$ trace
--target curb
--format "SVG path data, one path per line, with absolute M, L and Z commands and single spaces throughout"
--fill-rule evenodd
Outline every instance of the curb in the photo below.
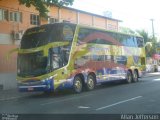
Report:
M 34 94 L 35 93 L 20 93 L 16 90 L 18 89 L 12 89 L 8 90 L 4 90 L 0 91 L 0 101 L 4 101 L 18 99 L 26 97 Z
M 156 74 L 152 73 L 147 73 L 141 78 L 148 77 L 160 76 L 160 75 L 159 71 L 157 75 L 157 72 Z

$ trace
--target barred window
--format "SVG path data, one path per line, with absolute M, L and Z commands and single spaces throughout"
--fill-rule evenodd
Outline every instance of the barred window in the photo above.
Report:
M 33 25 L 40 25 L 40 22 L 39 15 L 37 15 L 31 14 L 30 17 L 30 24 Z
M 49 23 L 52 24 L 58 22 L 58 19 L 54 18 L 49 18 Z
M 0 7 L 0 21 L 3 20 L 8 20 L 8 10 L 4 9 L 1 9 Z
M 22 22 L 22 13 L 20 12 L 10 12 L 10 21 L 18 22 Z

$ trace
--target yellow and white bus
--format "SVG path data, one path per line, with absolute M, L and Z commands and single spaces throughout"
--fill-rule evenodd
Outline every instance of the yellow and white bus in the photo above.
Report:
M 95 88 L 96 84 L 110 81 L 121 80 L 126 80 L 127 83 L 136 82 L 138 81 L 138 78 L 142 76 L 145 70 L 145 64 L 146 58 L 143 40 L 142 36 L 129 35 L 117 32 L 109 31 L 103 29 L 99 29 L 75 24 L 67 23 L 57 23 L 53 24 L 49 24 L 36 27 L 28 29 L 24 34 L 21 41 L 20 48 L 18 48 L 17 69 L 17 78 L 19 91 L 23 92 L 32 91 L 55 91 L 61 89 L 68 88 L 72 88 L 75 92 L 79 93 L 85 88 L 88 90 L 92 90 Z

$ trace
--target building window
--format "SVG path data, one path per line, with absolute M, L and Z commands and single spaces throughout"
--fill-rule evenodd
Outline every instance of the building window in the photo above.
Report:
M 63 20 L 64 23 L 69 23 L 71 22 L 67 20 Z
M 31 14 L 30 17 L 30 24 L 33 25 L 40 25 L 40 22 L 39 15 L 37 15 Z
M 20 12 L 10 12 L 10 21 L 18 22 L 22 22 L 22 13 Z
M 52 24 L 58 22 L 58 19 L 54 18 L 49 18 L 49 23 Z
M 117 31 L 117 26 L 110 24 L 108 24 L 107 27 L 107 29 L 113 31 Z
M 0 21 L 3 20 L 8 20 L 8 10 L 2 9 L 0 7 Z

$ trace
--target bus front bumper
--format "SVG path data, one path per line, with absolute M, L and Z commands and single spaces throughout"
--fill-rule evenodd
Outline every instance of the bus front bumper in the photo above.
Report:
M 18 90 L 21 92 L 27 92 L 42 91 L 47 91 L 45 92 L 49 91 L 53 91 L 54 89 L 53 85 L 53 81 L 51 78 L 50 80 L 46 80 L 38 81 L 27 82 L 27 81 L 24 83 L 20 82 L 22 83 L 18 83 Z

